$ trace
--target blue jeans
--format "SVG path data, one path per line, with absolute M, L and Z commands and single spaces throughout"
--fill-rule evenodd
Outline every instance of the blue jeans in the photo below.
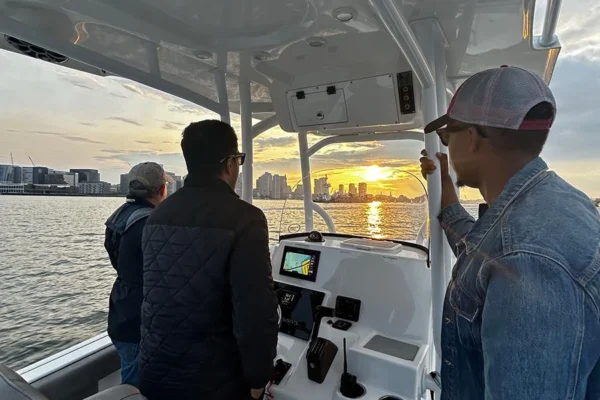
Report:
M 135 387 L 139 387 L 138 367 L 139 347 L 138 343 L 116 341 L 112 340 L 113 343 L 121 360 L 121 383 L 131 385 Z

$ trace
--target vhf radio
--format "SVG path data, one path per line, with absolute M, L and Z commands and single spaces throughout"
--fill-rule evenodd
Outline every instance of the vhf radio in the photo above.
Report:
M 343 339 L 344 361 L 344 369 L 343 373 L 341 377 L 340 389 L 340 393 L 345 397 L 350 398 L 356 398 L 360 397 L 364 394 L 365 390 L 361 385 L 357 383 L 357 377 L 353 375 L 348 372 L 347 362 L 346 345 L 346 338 Z

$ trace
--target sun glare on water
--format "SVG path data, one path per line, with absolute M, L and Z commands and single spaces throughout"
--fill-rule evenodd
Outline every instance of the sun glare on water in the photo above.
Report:
M 391 175 L 391 171 L 383 168 L 376 165 L 372 165 L 367 167 L 364 172 L 364 177 L 367 181 L 372 182 L 385 180 L 389 179 Z

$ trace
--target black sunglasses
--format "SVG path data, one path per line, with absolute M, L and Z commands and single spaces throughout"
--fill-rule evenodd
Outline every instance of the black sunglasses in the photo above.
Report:
M 449 136 L 450 134 L 463 131 L 469 128 L 469 126 L 467 125 L 456 125 L 454 126 L 453 126 L 437 129 L 436 132 L 440 139 L 443 145 L 447 147 L 448 146 L 448 142 Z
M 223 163 L 224 162 L 228 159 L 230 158 L 234 158 L 237 159 L 238 165 L 241 166 L 244 164 L 246 155 L 245 153 L 238 153 L 238 154 L 227 156 L 220 160 L 219 163 Z
M 454 126 L 437 129 L 436 131 L 441 141 L 444 146 L 448 147 L 448 139 L 450 134 L 463 131 L 472 127 L 473 127 L 479 136 L 483 138 L 489 138 L 488 134 L 478 127 L 471 125 L 454 125 Z

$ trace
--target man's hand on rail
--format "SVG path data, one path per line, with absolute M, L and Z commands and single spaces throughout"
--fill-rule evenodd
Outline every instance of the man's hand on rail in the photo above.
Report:
M 442 187 L 442 209 L 443 209 L 450 205 L 460 203 L 456 192 L 454 183 L 449 173 L 448 158 L 447 154 L 437 152 L 436 156 L 440 163 L 440 168 Z M 426 179 L 432 173 L 437 169 L 433 160 L 429 158 L 426 150 L 424 149 L 421 153 L 420 163 L 422 176 Z

